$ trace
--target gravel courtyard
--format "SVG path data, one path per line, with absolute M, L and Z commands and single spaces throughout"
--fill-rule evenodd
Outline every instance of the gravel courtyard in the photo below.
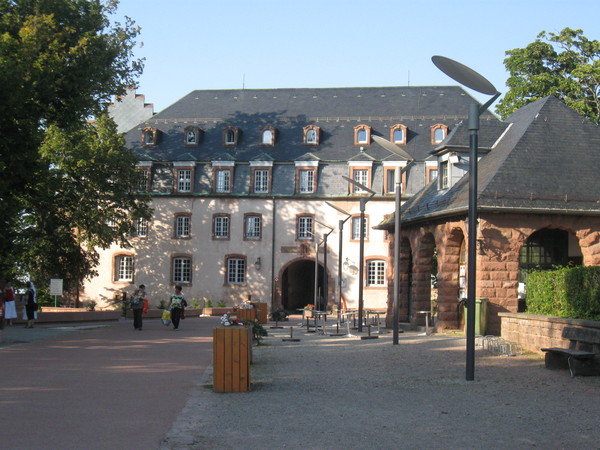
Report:
M 423 335 L 413 332 L 401 333 L 399 345 L 392 345 L 392 335 L 387 333 L 374 340 L 362 340 L 358 337 L 337 337 L 308 334 L 295 327 L 294 334 L 301 342 L 286 342 L 281 339 L 289 336 L 289 328 L 269 331 L 269 335 L 259 347 L 253 347 L 252 392 L 219 394 L 212 391 L 212 371 L 208 369 L 193 392 L 187 404 L 162 444 L 162 449 L 250 449 L 279 448 L 300 449 L 437 448 L 454 449 L 495 448 L 600 449 L 599 405 L 600 399 L 600 377 L 570 377 L 568 371 L 551 371 L 544 368 L 543 355 L 496 356 L 480 348 L 476 350 L 475 381 L 465 381 L 465 337 L 448 334 Z

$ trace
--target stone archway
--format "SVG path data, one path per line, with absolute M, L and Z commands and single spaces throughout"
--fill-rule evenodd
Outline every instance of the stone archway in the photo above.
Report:
M 532 270 L 550 270 L 558 266 L 565 266 L 570 264 L 579 265 L 583 265 L 583 255 L 576 235 L 566 230 L 558 228 L 542 228 L 532 233 L 527 239 L 520 250 L 519 259 L 519 283 L 518 296 L 519 300 L 518 311 L 522 312 L 526 310 L 526 284 L 528 272 Z
M 425 316 L 416 313 L 419 311 L 431 311 L 431 296 L 432 272 L 435 244 L 435 240 L 432 232 L 427 232 L 419 236 L 415 249 L 413 261 L 412 282 L 410 305 L 411 316 L 409 318 L 412 325 L 425 325 Z
M 308 304 L 315 304 L 315 263 L 314 259 L 301 258 L 290 262 L 280 271 L 279 284 L 278 289 L 280 293 L 280 304 L 283 309 L 290 311 L 294 311 L 302 308 Z M 318 297 L 322 295 L 324 273 L 323 266 L 319 262 L 317 273 L 317 289 Z
M 410 322 L 411 313 L 413 308 L 412 301 L 412 295 L 413 257 L 410 242 L 407 238 L 403 238 L 400 243 L 400 266 L 399 271 L 400 281 L 399 289 L 398 322 Z M 386 319 L 386 326 L 390 328 L 393 327 L 394 309 L 394 297 L 395 281 L 392 276 L 389 281 L 388 288 L 388 299 Z M 390 242 L 390 248 L 393 248 L 394 243 Z
M 466 247 L 465 236 L 461 228 L 455 227 L 450 229 L 447 233 L 441 233 L 440 237 L 441 243 L 438 247 L 438 314 L 436 326 L 437 329 L 454 329 L 459 327 L 460 317 L 460 312 L 459 302 L 462 288 L 466 297 Z

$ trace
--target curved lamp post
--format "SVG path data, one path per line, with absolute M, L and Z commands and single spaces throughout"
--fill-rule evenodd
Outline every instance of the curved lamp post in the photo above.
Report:
M 441 71 L 462 85 L 481 93 L 494 96 L 481 106 L 476 103 L 470 105 L 468 117 L 468 128 L 470 132 L 469 181 L 468 231 L 467 312 L 466 322 L 467 326 L 466 337 L 467 341 L 466 352 L 466 381 L 474 381 L 475 349 L 475 301 L 476 279 L 476 241 L 477 219 L 477 169 L 479 117 L 501 94 L 486 78 L 463 64 L 442 56 L 433 56 L 432 61 Z
M 353 185 L 365 192 L 371 194 L 367 197 L 360 197 L 360 230 L 359 271 L 359 287 L 358 310 L 358 332 L 362 332 L 363 320 L 363 305 L 364 265 L 364 240 L 365 208 L 366 204 L 376 193 L 376 192 L 355 180 L 345 176 L 341 177 Z
M 329 229 L 327 233 L 323 234 L 324 257 L 323 272 L 324 273 L 323 280 L 323 287 L 322 304 L 317 305 L 315 302 L 315 308 L 319 308 L 320 311 L 324 311 L 327 307 L 328 301 L 328 282 L 327 278 L 328 260 L 327 256 L 328 256 L 327 240 L 329 235 L 333 232 L 334 228 L 324 223 L 314 219 L 315 222 Z M 318 252 L 316 257 L 318 260 Z
M 394 299 L 393 322 L 393 345 L 398 345 L 399 341 L 399 304 L 400 282 L 400 245 L 401 223 L 401 176 L 402 172 L 407 170 L 414 160 L 411 155 L 391 142 L 379 136 L 371 136 L 375 141 L 384 148 L 393 153 L 404 158 L 408 161 L 407 165 L 402 169 L 397 167 L 395 173 L 396 194 L 395 199 L 395 210 L 394 264 Z
M 338 241 L 338 290 L 339 288 L 338 296 L 338 324 L 340 317 L 340 313 L 342 309 L 342 263 L 343 241 L 343 228 L 344 224 L 352 215 L 346 211 L 327 201 L 325 203 L 347 217 L 344 219 L 340 219 L 338 223 L 339 232 Z

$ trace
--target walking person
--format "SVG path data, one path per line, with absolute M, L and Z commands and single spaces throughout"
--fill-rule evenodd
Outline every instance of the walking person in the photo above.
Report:
M 37 294 L 35 286 L 32 281 L 28 281 L 26 285 L 27 289 L 24 299 L 26 316 L 27 320 L 27 324 L 24 328 L 33 328 L 35 319 L 36 319 L 38 306 L 37 303 Z
M 12 326 L 13 322 L 13 319 L 17 318 L 17 315 L 15 301 L 15 292 L 11 285 L 10 281 L 7 281 L 5 285 L 4 292 L 5 309 L 4 310 L 4 317 L 7 325 Z
M 187 303 L 182 294 L 182 287 L 178 285 L 175 288 L 175 294 L 171 296 L 170 300 L 167 306 L 167 309 L 170 309 L 171 315 L 171 320 L 173 324 L 174 330 L 178 330 L 180 321 L 185 306 L 187 306 Z
M 141 331 L 142 329 L 142 317 L 144 305 L 144 301 L 148 299 L 146 299 L 145 285 L 141 284 L 138 289 L 136 289 L 132 295 L 130 302 L 133 315 L 134 325 L 134 329 Z

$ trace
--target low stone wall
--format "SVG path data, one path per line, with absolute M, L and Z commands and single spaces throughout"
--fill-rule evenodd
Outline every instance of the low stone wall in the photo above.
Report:
M 540 349 L 544 347 L 555 347 L 568 348 L 570 340 L 562 338 L 562 331 L 565 326 L 571 326 L 600 329 L 600 322 L 587 320 L 562 318 L 539 315 L 519 313 L 498 313 L 501 321 L 501 338 L 517 343 L 527 350 L 539 353 L 542 353 Z
M 80 322 L 118 321 L 122 314 L 120 310 L 108 311 L 90 311 L 79 308 L 65 308 L 43 307 L 38 311 L 36 323 L 57 323 Z M 16 324 L 25 323 L 22 319 L 22 310 L 19 309 L 17 313 L 18 317 L 17 319 L 13 319 Z
M 147 313 L 143 314 L 143 319 L 157 318 L 161 318 L 162 314 L 164 310 L 162 309 L 149 309 Z M 202 313 L 202 309 L 197 309 L 185 308 L 185 318 L 199 317 Z M 129 308 L 125 316 L 129 319 L 133 319 L 133 313 Z

